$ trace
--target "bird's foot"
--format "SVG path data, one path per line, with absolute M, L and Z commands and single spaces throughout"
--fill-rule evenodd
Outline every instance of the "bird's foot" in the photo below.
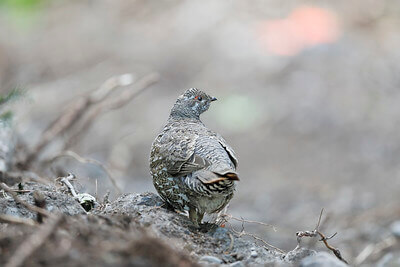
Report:
M 164 208 L 170 211 L 175 211 L 175 209 L 172 205 L 167 202 L 163 202 L 163 204 L 159 207 Z

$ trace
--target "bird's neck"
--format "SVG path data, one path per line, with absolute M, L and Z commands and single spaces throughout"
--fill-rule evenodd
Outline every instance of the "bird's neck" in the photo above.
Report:
M 200 122 L 200 115 L 194 114 L 192 112 L 185 110 L 183 110 L 174 106 L 171 111 L 169 118 L 171 120 L 186 120 Z
M 185 116 L 184 114 L 180 114 L 172 113 L 171 111 L 171 113 L 168 120 L 171 121 L 182 121 L 189 122 L 202 123 L 199 117 L 200 116 L 196 117 L 190 116 Z
M 202 123 L 199 117 L 196 118 L 184 116 L 176 116 L 172 114 L 171 114 L 168 120 L 171 121 L 186 121 L 191 122 Z

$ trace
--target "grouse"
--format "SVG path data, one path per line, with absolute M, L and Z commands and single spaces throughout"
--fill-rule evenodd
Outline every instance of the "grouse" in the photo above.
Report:
M 235 188 L 235 181 L 239 180 L 236 170 L 238 161 L 233 150 L 221 136 L 206 127 L 200 120 L 200 115 L 208 109 L 211 102 L 218 100 L 196 88 L 190 88 L 178 97 L 171 111 L 167 123 L 152 144 L 150 158 L 150 172 L 153 178 L 153 183 L 161 198 L 178 211 L 188 211 L 190 219 L 197 228 L 201 222 L 205 213 L 210 214 L 221 211 L 232 198 Z

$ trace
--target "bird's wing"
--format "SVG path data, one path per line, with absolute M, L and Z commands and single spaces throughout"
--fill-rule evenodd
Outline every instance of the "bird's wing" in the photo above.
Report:
M 168 170 L 169 173 L 174 176 L 183 176 L 201 169 L 208 167 L 210 163 L 205 159 L 193 153 L 189 158 L 190 159 L 180 161 L 180 160 L 175 161 L 175 165 L 174 163 Z
M 206 167 L 209 165 L 209 162 L 205 159 L 195 154 L 196 141 L 199 136 L 193 132 L 187 131 L 174 131 L 173 136 L 164 134 L 160 138 L 158 145 L 155 146 L 158 151 L 157 155 L 162 155 L 162 158 L 156 159 L 154 160 L 161 160 L 166 168 L 167 172 L 173 176 L 178 177 L 183 176 Z
M 234 151 L 228 144 L 225 140 L 221 135 L 217 133 L 213 133 L 213 135 L 212 136 L 217 139 L 221 146 L 224 148 L 233 164 L 236 169 L 238 165 L 238 160 Z
M 189 131 L 180 129 L 176 129 L 172 134 L 168 134 L 165 132 L 159 136 L 158 140 L 155 145 L 154 144 L 152 154 L 163 155 L 152 159 L 153 163 L 158 161 L 162 161 L 166 171 L 175 177 L 181 177 L 199 170 L 208 168 L 211 164 L 210 160 L 207 155 L 198 151 L 199 145 L 204 142 L 204 135 L 202 139 L 198 134 L 193 131 Z M 203 146 L 205 148 L 220 147 L 226 151 L 235 169 L 237 165 L 237 159 L 233 150 L 219 134 L 210 131 L 208 134 L 208 140 L 212 142 Z M 223 175 L 229 171 L 235 171 L 230 168 L 223 167 L 220 171 L 219 168 L 210 171 Z

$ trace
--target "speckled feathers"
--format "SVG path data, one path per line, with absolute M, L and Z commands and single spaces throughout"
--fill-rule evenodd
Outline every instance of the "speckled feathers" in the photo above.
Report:
M 233 150 L 220 135 L 208 129 L 200 120 L 200 114 L 206 111 L 209 107 L 211 102 L 217 99 L 195 88 L 191 88 L 178 98 L 172 109 L 167 123 L 162 131 L 156 138 L 152 145 L 150 159 L 150 170 L 155 188 L 163 199 L 176 209 L 181 211 L 188 210 L 190 218 L 196 226 L 200 223 L 205 213 L 211 214 L 222 210 L 232 198 L 235 187 L 235 181 L 239 180 L 236 170 L 237 160 Z

